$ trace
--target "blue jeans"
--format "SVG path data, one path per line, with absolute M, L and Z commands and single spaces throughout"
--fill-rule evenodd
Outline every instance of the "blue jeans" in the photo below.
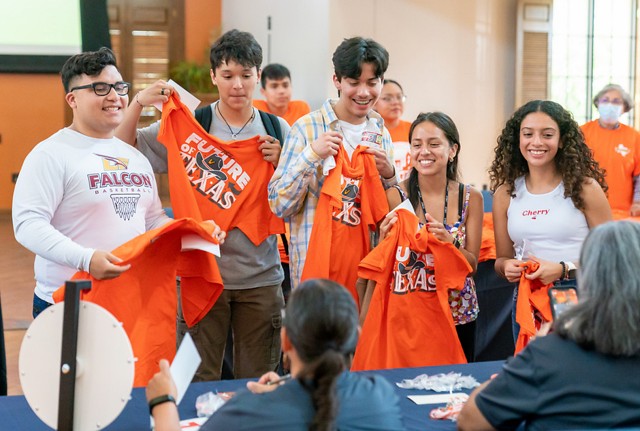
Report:
M 50 306 L 54 305 L 52 304 L 39 298 L 34 292 L 33 307 L 32 312 L 34 319 L 43 311 Z

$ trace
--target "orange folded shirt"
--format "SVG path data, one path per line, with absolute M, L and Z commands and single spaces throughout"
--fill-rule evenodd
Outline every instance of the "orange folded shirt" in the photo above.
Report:
M 172 361 L 176 351 L 176 321 L 177 301 L 176 276 L 179 262 L 183 268 L 192 269 L 181 281 L 181 297 L 185 318 L 190 325 L 195 324 L 209 311 L 223 290 L 222 282 L 215 259 L 206 259 L 207 253 L 198 250 L 181 252 L 181 240 L 184 235 L 195 234 L 210 242 L 217 242 L 211 235 L 214 226 L 189 219 L 173 220 L 159 228 L 147 232 L 136 237 L 111 252 L 123 260 L 122 265 L 131 264 L 131 268 L 116 278 L 108 280 L 97 280 L 88 273 L 81 271 L 72 276 L 72 280 L 87 279 L 92 282 L 92 290 L 81 292 L 81 300 L 92 302 L 104 307 L 120 321 L 131 342 L 136 357 L 134 386 L 145 386 L 158 369 L 159 360 L 164 358 Z M 53 293 L 54 302 L 64 301 L 64 286 Z
M 352 371 L 465 363 L 465 356 L 457 336 L 448 299 L 449 289 L 462 289 L 471 267 L 462 253 L 451 244 L 438 241 L 424 226 L 418 231 L 418 218 L 407 210 L 397 210 L 398 220 L 386 238 L 360 263 L 358 277 L 376 281 L 375 287 L 352 364 Z
M 370 250 L 370 231 L 374 229 L 377 222 L 387 214 L 389 209 L 384 189 L 372 154 L 365 153 L 368 147 L 358 146 L 350 161 L 345 150 L 341 146 L 336 157 L 336 166 L 325 179 L 317 205 L 309 243 L 307 257 L 303 271 L 301 281 L 313 278 L 327 278 L 344 285 L 350 292 L 358 304 L 358 296 L 355 289 L 357 278 L 358 265 Z
M 516 343 L 515 350 L 515 354 L 519 353 L 535 336 L 540 327 L 541 322 L 533 317 L 535 313 L 539 313 L 543 320 L 548 322 L 552 320 L 552 315 L 549 297 L 548 296 L 548 289 L 553 286 L 553 283 L 545 285 L 538 279 L 530 280 L 525 277 L 525 274 L 530 274 L 535 272 L 539 267 L 538 262 L 528 261 L 524 263 L 524 270 L 521 276 L 518 287 L 518 295 L 516 305 L 516 321 L 520 326 L 520 331 Z

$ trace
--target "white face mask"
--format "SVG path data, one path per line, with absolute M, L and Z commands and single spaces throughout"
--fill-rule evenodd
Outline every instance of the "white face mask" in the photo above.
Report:
M 605 123 L 617 123 L 619 119 L 622 114 L 622 105 L 616 105 L 609 103 L 599 103 L 598 108 L 600 119 Z

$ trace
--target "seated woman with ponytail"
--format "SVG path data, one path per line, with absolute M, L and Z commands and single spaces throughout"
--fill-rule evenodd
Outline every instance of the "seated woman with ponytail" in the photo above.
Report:
M 391 385 L 382 377 L 361 375 L 347 371 L 358 340 L 358 314 L 356 304 L 348 291 L 337 283 L 321 279 L 313 279 L 304 282 L 292 292 L 285 311 L 281 334 L 283 352 L 289 357 L 292 379 L 282 384 L 268 385 L 280 378 L 273 372 L 263 375 L 258 382 L 247 383 L 248 391 L 240 392 L 216 412 L 199 430 L 204 431 L 233 429 L 238 430 L 390 430 L 404 430 L 397 398 Z M 147 400 L 165 395 L 175 395 L 176 390 L 170 376 L 168 363 L 162 360 L 160 372 L 156 374 L 147 387 Z M 157 431 L 179 430 L 177 409 L 173 403 L 167 402 L 158 405 L 152 409 Z

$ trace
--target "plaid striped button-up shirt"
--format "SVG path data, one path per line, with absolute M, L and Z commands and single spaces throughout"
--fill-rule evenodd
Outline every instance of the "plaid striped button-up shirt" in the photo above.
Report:
M 269 201 L 272 211 L 277 215 L 284 218 L 290 228 L 290 242 L 289 247 L 291 279 L 291 285 L 293 289 L 299 284 L 306 259 L 317 204 L 324 181 L 322 159 L 310 146 L 323 133 L 330 131 L 340 131 L 339 120 L 333 109 L 336 101 L 328 99 L 321 108 L 302 117 L 293 125 L 286 138 L 277 168 L 269 184 Z M 382 145 L 393 167 L 393 149 L 389 133 L 383 126 L 383 119 L 372 110 L 367 117 L 374 119 L 383 136 Z M 390 179 L 381 179 L 385 189 L 398 183 L 395 176 Z

